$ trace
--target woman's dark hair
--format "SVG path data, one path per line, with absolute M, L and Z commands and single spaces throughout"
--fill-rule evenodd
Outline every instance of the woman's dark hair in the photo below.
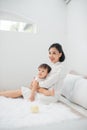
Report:
M 62 62 L 65 60 L 65 55 L 63 51 L 62 46 L 58 43 L 54 43 L 49 47 L 49 51 L 51 48 L 55 48 L 60 52 L 58 53 L 62 53 L 61 57 L 60 57 L 59 61 Z
M 38 66 L 40 67 L 37 68 L 42 68 L 47 69 L 48 73 L 51 71 L 51 67 L 47 64 L 44 63 Z

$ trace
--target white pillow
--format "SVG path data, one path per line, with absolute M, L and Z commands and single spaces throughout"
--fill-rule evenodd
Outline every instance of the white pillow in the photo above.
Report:
M 61 91 L 61 94 L 67 98 L 69 99 L 72 94 L 72 91 L 76 81 L 80 79 L 81 77 L 82 79 L 82 77 L 78 75 L 68 74 L 67 74 L 64 80 L 63 87 Z
M 78 104 L 86 109 L 87 109 L 87 79 L 82 78 L 78 80 L 77 80 L 75 84 L 74 88 L 72 92 L 72 94 L 70 98 L 71 101 L 77 104 Z

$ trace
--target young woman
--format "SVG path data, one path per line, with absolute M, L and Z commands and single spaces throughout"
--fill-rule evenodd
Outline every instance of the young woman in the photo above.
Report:
M 38 88 L 38 93 L 43 93 L 43 89 L 42 88 L 52 89 L 53 88 L 55 92 L 55 95 L 54 96 L 45 96 L 46 100 L 48 99 L 49 101 L 47 102 L 52 101 L 53 101 L 53 102 L 58 100 L 57 97 L 61 90 L 64 77 L 65 77 L 65 71 L 64 67 L 63 62 L 65 59 L 65 55 L 63 51 L 62 47 L 59 43 L 55 43 L 51 45 L 48 50 L 49 52 L 49 58 L 52 64 L 51 68 L 52 68 L 51 72 L 50 73 L 44 81 L 38 84 L 38 83 L 38 81 L 34 80 L 36 81 L 32 81 L 34 82 L 34 87 L 36 84 L 36 86 L 38 85 L 39 89 Z M 8 91 L 0 92 L 0 96 L 3 96 L 15 98 L 20 96 L 24 96 L 24 93 L 28 93 L 27 94 L 29 98 L 29 89 L 25 87 L 24 86 L 22 90 L 22 88 L 17 90 L 12 90 Z M 47 98 L 49 97 L 49 99 Z
M 50 73 L 48 77 L 47 75 L 47 77 L 44 81 L 44 82 L 39 84 L 40 88 L 43 88 L 52 89 L 53 87 L 55 95 L 54 96 L 50 96 L 46 97 L 45 95 L 45 97 L 40 100 L 42 100 L 46 103 L 55 102 L 59 100 L 59 96 L 60 96 L 63 83 L 63 81 L 66 75 L 66 68 L 63 62 L 64 62 L 65 58 L 65 55 L 62 47 L 59 43 L 55 43 L 51 45 L 48 50 L 49 52 L 49 58 L 52 64 L 51 68 L 52 68 L 51 72 Z M 39 93 L 43 93 L 41 92 L 44 90 L 40 89 L 38 91 Z

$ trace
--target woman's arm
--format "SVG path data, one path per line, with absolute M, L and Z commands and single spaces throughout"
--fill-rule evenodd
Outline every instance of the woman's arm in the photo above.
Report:
M 44 94 L 46 96 L 54 96 L 55 93 L 54 90 L 55 89 L 49 90 L 45 88 L 41 88 L 39 87 L 37 92 Z

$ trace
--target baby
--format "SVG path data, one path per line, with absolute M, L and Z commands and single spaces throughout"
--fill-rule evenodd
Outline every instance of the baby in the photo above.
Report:
M 30 101 L 34 101 L 35 100 L 35 96 L 36 92 L 39 92 L 45 95 L 46 96 L 54 96 L 54 89 L 48 90 L 50 89 L 44 88 L 39 87 L 39 83 L 42 82 L 43 82 L 43 80 L 47 77 L 51 70 L 51 67 L 47 64 L 41 64 L 38 68 L 38 73 L 36 78 L 35 76 L 35 78 L 31 83 L 30 85 L 31 93 L 29 97 Z

